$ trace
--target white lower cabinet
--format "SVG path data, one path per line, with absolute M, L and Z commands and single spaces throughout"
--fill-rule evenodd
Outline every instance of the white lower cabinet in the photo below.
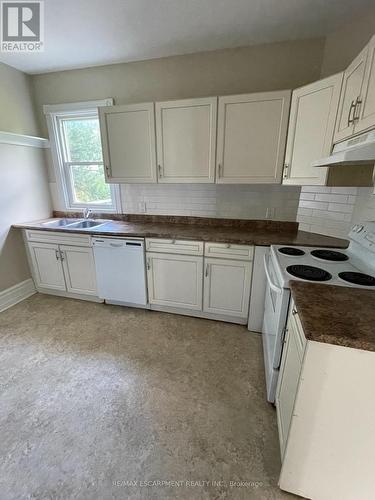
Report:
M 60 249 L 67 291 L 73 293 L 89 295 L 97 295 L 95 268 L 93 253 L 92 249 L 88 248 L 71 246 L 65 246 L 61 245 Z
M 375 401 L 372 396 L 375 373 L 375 352 L 341 345 L 335 345 L 319 340 L 306 339 L 301 318 L 308 322 L 308 310 L 297 312 L 293 306 L 288 322 L 287 342 L 283 353 L 276 399 L 276 406 L 282 454 L 282 464 L 279 483 L 281 489 L 304 498 L 323 500 L 333 500 L 373 499 L 375 490 L 374 461 L 375 435 L 374 428 Z M 324 320 L 321 326 L 322 332 L 316 331 L 320 339 L 323 335 L 325 326 Z M 328 324 L 326 340 L 330 338 Z M 307 323 L 311 329 L 313 324 Z
M 154 239 L 146 239 L 146 248 L 154 250 L 146 252 L 149 301 L 152 309 L 157 309 L 244 324 L 247 324 L 251 283 L 253 250 L 253 246 L 218 243 L 208 243 L 189 241 Z
M 96 277 L 93 253 L 91 246 L 79 246 L 75 244 L 81 242 L 86 245 L 90 245 L 90 239 L 85 240 L 80 236 L 75 236 L 63 234 L 60 240 L 73 244 L 58 244 L 59 233 L 40 232 L 35 231 L 31 234 L 26 234 L 27 243 L 33 275 L 37 289 L 41 291 L 73 294 L 79 296 L 92 296 L 97 297 Z M 39 237 L 42 241 L 37 241 Z M 48 240 L 54 242 L 48 243 Z
M 55 244 L 51 244 L 32 242 L 29 245 L 30 256 L 33 268 L 33 273 L 37 288 L 42 288 L 65 291 L 65 285 L 64 274 L 60 259 L 59 246 Z
M 210 313 L 224 315 L 234 316 L 242 318 L 246 318 L 248 314 L 252 267 L 252 263 L 244 261 L 213 258 L 205 258 L 204 298 L 204 311 Z
M 147 271 L 149 300 L 150 304 L 201 311 L 202 309 L 202 290 L 203 268 L 203 257 L 199 256 L 156 253 L 149 252 L 147 255 Z
M 275 404 L 276 402 L 279 435 L 281 454 L 283 457 L 285 449 L 286 441 L 289 431 L 298 384 L 302 363 L 303 352 L 298 341 L 298 335 L 297 326 L 295 318 L 291 315 L 288 322 L 285 349 L 280 369 Z

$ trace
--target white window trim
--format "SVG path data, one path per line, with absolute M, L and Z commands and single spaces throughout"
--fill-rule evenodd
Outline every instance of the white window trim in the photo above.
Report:
M 113 106 L 113 98 L 108 98 L 103 100 L 81 102 L 53 105 L 47 105 L 43 106 L 44 113 L 46 118 L 50 141 L 51 152 L 55 173 L 57 186 L 60 199 L 64 206 L 65 211 L 70 212 L 75 212 L 80 211 L 87 207 L 94 211 L 110 213 L 121 213 L 121 197 L 119 185 L 115 184 L 109 184 L 113 202 L 113 206 L 109 207 L 104 207 L 99 205 L 74 203 L 72 201 L 72 194 L 70 191 L 70 186 L 67 185 L 64 164 L 60 149 L 61 142 L 58 119 L 62 117 L 67 117 L 70 113 L 75 115 L 79 114 L 81 115 L 97 113 L 97 108 L 101 106 Z

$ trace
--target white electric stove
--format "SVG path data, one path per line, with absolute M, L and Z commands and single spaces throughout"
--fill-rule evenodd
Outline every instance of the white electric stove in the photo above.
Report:
M 304 247 L 294 247 L 282 245 L 271 246 L 269 257 L 265 256 L 264 264 L 267 281 L 265 297 L 265 308 L 262 331 L 268 401 L 274 402 L 284 339 L 290 298 L 289 284 L 290 280 L 306 281 L 314 283 L 371 289 L 375 290 L 375 221 L 354 225 L 349 234 L 350 243 L 347 249 Z

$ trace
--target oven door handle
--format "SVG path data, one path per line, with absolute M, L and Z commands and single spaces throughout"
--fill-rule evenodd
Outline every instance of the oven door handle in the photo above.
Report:
M 283 290 L 283 289 L 279 287 L 272 282 L 270 274 L 268 269 L 267 260 L 267 256 L 265 253 L 264 258 L 264 267 L 267 280 L 270 287 L 273 291 L 279 294 L 281 294 Z

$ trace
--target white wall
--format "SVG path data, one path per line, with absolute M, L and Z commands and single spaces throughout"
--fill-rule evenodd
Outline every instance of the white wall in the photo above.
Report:
M 50 197 L 48 187 L 44 154 L 42 150 L 30 147 L 0 144 L 0 292 L 29 278 L 30 274 L 20 230 L 10 229 L 13 223 L 46 217 L 51 214 Z M 0 131 L 29 135 L 39 135 L 30 89 L 30 77 L 10 67 L 0 63 Z
M 0 203 L 0 292 L 12 286 L 29 278 L 30 274 L 20 229 L 11 229 L 11 224 L 43 218 L 50 216 L 51 210 L 50 201 L 43 150 L 30 147 L 4 144 L 0 144 L 0 184 L 1 188 Z

